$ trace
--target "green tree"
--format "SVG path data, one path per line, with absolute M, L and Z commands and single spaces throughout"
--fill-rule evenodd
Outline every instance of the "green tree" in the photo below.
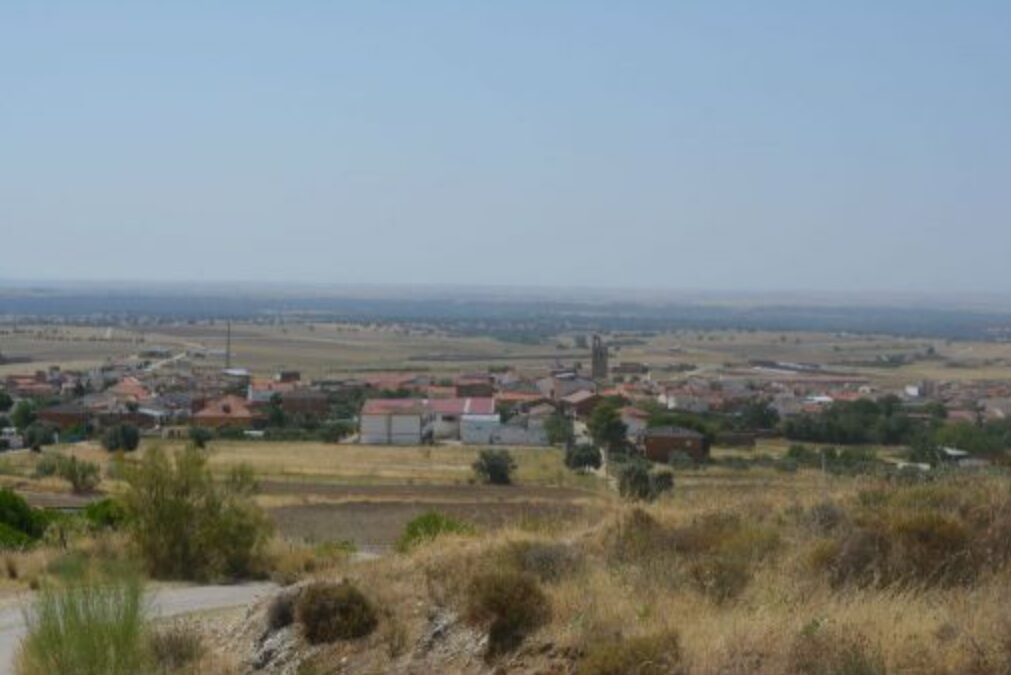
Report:
M 136 450 L 139 445 L 140 439 L 139 431 L 136 426 L 129 424 L 122 424 L 108 428 L 104 433 L 102 437 L 102 444 L 105 449 L 111 452 L 120 450 L 128 452 Z
M 621 420 L 617 407 L 612 403 L 602 403 L 594 408 L 587 426 L 595 444 L 599 447 L 604 447 L 611 451 L 616 451 L 622 449 L 626 443 L 627 426 Z
M 9 393 L 5 391 L 0 391 L 0 412 L 6 412 L 10 410 L 13 404 L 13 400 Z
M 779 422 L 779 414 L 767 401 L 761 400 L 751 400 L 740 410 L 740 423 L 742 428 L 752 430 L 762 430 L 775 428 Z
M 198 448 L 203 449 L 212 440 L 213 436 L 212 432 L 208 429 L 203 427 L 194 426 L 189 428 L 188 432 L 188 436 L 191 442 Z
M 600 451 L 597 447 L 587 444 L 580 444 L 566 450 L 564 461 L 566 466 L 572 470 L 581 471 L 588 469 L 599 469 L 602 463 L 602 456 Z
M 674 476 L 670 470 L 664 469 L 652 471 L 648 463 L 644 461 L 632 461 L 624 466 L 619 474 L 619 493 L 623 498 L 635 501 L 653 501 L 663 494 L 673 489 L 674 483 Z
M 37 407 L 34 402 L 25 399 L 18 402 L 13 408 L 10 415 L 10 420 L 18 430 L 22 432 L 34 422 L 37 418 Z
M 249 467 L 234 468 L 226 481 L 216 481 L 208 466 L 206 454 L 192 445 L 170 456 L 156 446 L 148 450 L 141 461 L 127 472 L 128 488 L 124 500 L 131 537 L 149 573 L 154 577 L 197 580 L 242 578 L 251 576 L 260 570 L 270 531 L 269 521 L 252 499 L 256 487 Z
M 548 442 L 553 445 L 569 445 L 574 437 L 573 423 L 572 420 L 557 410 L 549 416 L 545 421 L 544 427 L 547 435 Z
M 496 485 L 507 485 L 512 483 L 512 475 L 516 467 L 515 461 L 510 453 L 503 449 L 482 449 L 472 467 L 477 477 L 484 483 Z
M 34 451 L 39 452 L 43 446 L 54 444 L 57 432 L 54 426 L 40 422 L 33 422 L 23 431 L 24 441 L 25 445 Z

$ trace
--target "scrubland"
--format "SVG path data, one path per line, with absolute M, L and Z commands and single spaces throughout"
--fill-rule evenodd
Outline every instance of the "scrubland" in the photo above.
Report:
M 401 553 L 365 563 L 344 564 L 314 578 L 342 579 L 360 588 L 377 613 L 377 627 L 370 636 L 311 649 L 301 672 L 570 672 L 600 675 L 613 673 L 832 674 L 926 673 L 933 675 L 1011 673 L 1011 565 L 1011 481 L 1003 475 L 946 476 L 929 482 L 891 482 L 875 478 L 837 478 L 812 491 L 772 487 L 766 492 L 684 491 L 651 506 L 614 502 L 601 519 L 574 529 L 571 525 L 437 535 Z M 799 472 L 795 481 L 822 481 L 811 472 Z

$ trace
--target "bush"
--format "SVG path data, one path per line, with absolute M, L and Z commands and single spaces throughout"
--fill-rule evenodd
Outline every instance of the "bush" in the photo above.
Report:
M 68 457 L 57 455 L 57 473 L 59 477 L 70 483 L 73 491 L 78 494 L 91 492 L 97 487 L 101 480 L 100 467 L 94 463 L 78 459 L 73 456 Z
M 588 469 L 599 469 L 602 463 L 602 456 L 599 449 L 591 445 L 586 444 L 582 444 L 566 449 L 564 461 L 565 465 L 572 470 L 581 471 Z
M 7 550 L 20 550 L 28 547 L 33 543 L 33 539 L 25 533 L 10 526 L 4 523 L 0 523 L 0 549 Z
M 508 485 L 512 483 L 512 474 L 516 468 L 516 463 L 509 451 L 500 449 L 485 449 L 480 451 L 478 458 L 472 466 L 476 475 L 483 483 L 497 485 Z
M 56 439 L 57 430 L 53 426 L 40 422 L 33 422 L 23 432 L 25 446 L 38 453 L 43 446 L 53 444 Z
M 112 498 L 107 498 L 87 504 L 83 513 L 84 517 L 91 527 L 96 530 L 109 529 L 118 529 L 125 523 L 127 516 L 126 510 L 122 502 Z
M 204 647 L 201 636 L 195 629 L 182 625 L 175 625 L 150 633 L 148 640 L 148 648 L 152 659 L 155 665 L 165 672 L 175 672 L 198 661 L 204 653 Z
M 673 489 L 674 481 L 673 473 L 667 469 L 652 471 L 648 463 L 641 461 L 633 461 L 623 466 L 619 473 L 619 494 L 626 499 L 637 501 L 653 501 L 664 493 Z
M 339 640 L 347 640 L 365 637 L 374 631 L 378 623 L 377 615 L 372 603 L 355 587 L 347 581 L 337 584 L 322 582 L 315 583 L 303 589 L 295 603 L 295 617 L 307 641 L 312 644 L 330 643 Z
M 33 540 L 40 538 L 44 533 L 47 523 L 47 519 L 41 511 L 30 507 L 22 497 L 6 487 L 0 490 L 0 523 L 14 530 L 20 531 Z
M 36 463 L 34 474 L 36 478 L 44 478 L 56 475 L 59 469 L 59 463 L 60 455 L 47 452 L 42 454 Z
M 791 666 L 790 672 L 800 675 L 885 675 L 887 671 L 880 649 L 873 646 L 865 636 L 852 629 L 829 630 L 813 622 L 803 629 L 794 641 L 789 656 Z
M 684 663 L 678 635 L 672 631 L 655 635 L 619 640 L 609 640 L 592 644 L 575 669 L 576 675 L 682 675 L 688 672 Z
M 111 427 L 104 432 L 102 439 L 102 444 L 105 449 L 109 451 L 116 451 L 121 450 L 127 452 L 135 451 L 139 445 L 140 439 L 139 431 L 136 426 L 129 424 L 122 424 Z
M 299 596 L 299 591 L 295 590 L 284 590 L 274 596 L 267 609 L 266 618 L 267 627 L 270 632 L 274 632 L 290 625 L 295 621 L 295 606 Z
M 213 436 L 211 431 L 202 427 L 190 427 L 188 431 L 188 435 L 191 442 L 198 448 L 203 449 L 212 440 Z
M 492 572 L 478 575 L 472 581 L 467 590 L 467 603 L 466 614 L 469 621 L 480 624 L 488 624 L 488 647 L 487 656 L 491 657 L 509 651 L 519 645 L 527 634 L 546 623 L 550 617 L 550 602 L 532 575 L 513 572 Z
M 349 436 L 354 433 L 355 429 L 353 425 L 347 422 L 341 421 L 336 422 L 331 422 L 326 424 L 321 427 L 318 433 L 321 440 L 330 443 L 337 443 L 344 438 Z
M 556 582 L 573 573 L 583 565 L 584 560 L 579 551 L 570 545 L 562 543 L 548 542 L 522 541 L 524 542 L 513 542 L 507 545 L 504 552 L 505 563 L 520 572 L 533 575 L 542 582 Z
M 20 675 L 50 675 L 57 672 L 66 675 L 135 675 L 142 672 L 148 672 L 143 634 L 144 622 L 144 607 L 141 583 L 134 578 L 121 576 L 102 583 L 86 583 L 60 587 L 43 585 L 32 609 L 27 615 L 27 634 L 22 643 L 19 665 Z
M 464 522 L 434 511 L 430 511 L 414 518 L 408 522 L 403 533 L 398 540 L 396 547 L 400 552 L 406 552 L 417 546 L 431 541 L 444 534 L 468 534 L 473 532 L 473 527 Z
M 158 448 L 149 449 L 140 463 L 127 472 L 128 489 L 123 499 L 132 540 L 151 575 L 158 578 L 204 580 L 218 578 L 232 579 L 253 576 L 260 572 L 270 529 L 269 521 L 251 498 L 256 486 L 248 469 L 234 469 L 226 481 L 216 481 L 208 468 L 206 454 L 193 446 L 178 452 L 171 458 Z

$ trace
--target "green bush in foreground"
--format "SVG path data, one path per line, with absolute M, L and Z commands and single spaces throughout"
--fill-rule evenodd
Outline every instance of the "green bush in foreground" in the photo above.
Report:
M 40 510 L 31 508 L 22 497 L 9 489 L 3 487 L 0 491 L 0 523 L 12 529 L 23 533 L 32 540 L 38 539 L 43 535 L 48 522 L 45 516 Z
M 252 500 L 255 485 L 249 470 L 235 469 L 224 482 L 216 481 L 208 468 L 206 454 L 194 447 L 188 447 L 171 458 L 158 448 L 152 448 L 138 465 L 128 472 L 129 489 L 123 499 L 132 539 L 149 574 L 155 577 L 197 580 L 246 578 L 261 573 L 270 526 L 265 514 Z
M 374 631 L 378 623 L 377 613 L 371 602 L 352 584 L 346 581 L 339 584 L 320 582 L 312 584 L 301 591 L 295 603 L 295 617 L 307 641 L 312 644 L 330 643 L 339 640 L 347 640 L 365 637 Z
M 406 552 L 417 546 L 428 542 L 444 534 L 470 534 L 474 529 L 467 523 L 435 511 L 429 511 L 415 518 L 408 522 L 403 533 L 399 539 L 396 546 L 398 551 Z
M 145 610 L 141 583 L 135 578 L 125 577 L 102 584 L 90 583 L 61 587 L 43 586 L 33 607 L 26 615 L 27 634 L 22 644 L 18 665 L 18 675 L 133 675 L 148 671 L 144 635 Z

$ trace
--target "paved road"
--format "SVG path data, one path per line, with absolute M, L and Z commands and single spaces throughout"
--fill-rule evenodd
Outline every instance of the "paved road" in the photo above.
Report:
M 162 588 L 150 593 L 150 617 L 163 618 L 205 611 L 248 605 L 277 588 L 273 583 L 254 583 L 250 584 Z M 32 596 L 26 595 L 21 601 L 0 610 L 0 675 L 12 675 L 14 671 L 14 661 L 18 647 L 25 631 L 24 608 Z

